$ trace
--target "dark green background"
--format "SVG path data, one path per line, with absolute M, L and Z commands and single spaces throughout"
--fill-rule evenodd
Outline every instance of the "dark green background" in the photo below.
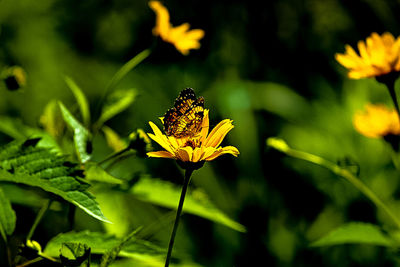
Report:
M 157 118 L 163 115 L 183 88 L 192 86 L 197 94 L 205 97 L 206 108 L 210 109 L 211 126 L 226 118 L 233 119 L 235 127 L 222 144 L 235 146 L 242 152 L 237 159 L 227 155 L 209 163 L 193 174 L 192 186 L 202 188 L 221 210 L 247 227 L 249 232 L 243 234 L 194 216 L 185 215 L 177 237 L 176 249 L 187 253 L 196 262 L 208 266 L 395 266 L 398 258 L 395 251 L 379 247 L 363 245 L 346 245 L 311 249 L 308 244 L 346 222 L 361 221 L 390 226 L 373 205 L 349 184 L 319 167 L 286 157 L 265 147 L 265 139 L 271 136 L 282 136 L 293 147 L 323 156 L 332 161 L 349 157 L 360 164 L 362 178 L 386 200 L 398 197 L 398 175 L 390 161 L 389 148 L 380 140 L 369 140 L 355 132 L 351 123 L 353 113 L 371 101 L 392 104 L 383 86 L 373 80 L 349 81 L 345 69 L 334 60 L 334 53 L 343 52 L 345 43 L 354 46 L 373 32 L 381 33 L 388 31 L 398 36 L 400 32 L 398 17 L 400 6 L 398 1 L 284 0 L 279 1 L 165 1 L 174 26 L 188 21 L 192 27 L 206 30 L 201 49 L 191 51 L 189 56 L 183 56 L 171 45 L 158 40 L 154 53 L 122 80 L 118 88 L 137 88 L 140 95 L 131 107 L 106 124 L 124 137 L 138 127 L 150 132 L 148 121 L 159 123 Z M 153 45 L 154 14 L 145 1 L 116 0 L 112 1 L 2 0 L 0 4 L 0 67 L 19 65 L 27 71 L 27 86 L 17 91 L 8 91 L 3 86 L 0 90 L 0 114 L 17 118 L 36 128 L 45 105 L 52 99 L 62 100 L 75 113 L 79 108 L 63 79 L 66 74 L 76 81 L 89 98 L 93 118 L 98 116 L 98 103 L 105 86 L 120 66 L 141 51 Z M 117 174 L 131 177 L 137 170 L 178 183 L 182 183 L 182 173 L 173 160 L 161 159 L 133 159 L 124 163 Z M 146 222 L 148 209 L 138 202 L 120 209 L 127 221 L 116 222 L 114 232 L 121 233 Z M 44 242 L 64 228 L 51 222 L 62 216 L 50 213 L 36 236 Z M 27 231 L 37 211 L 16 206 L 16 210 L 25 212 L 24 216 L 17 214 L 19 234 Z M 76 229 L 102 229 L 101 225 L 82 215 Z M 95 160 L 102 160 L 110 151 L 101 139 L 94 147 Z M 156 242 L 166 247 L 172 224 L 163 229 Z M 4 144 L 12 139 L 1 133 L 0 140 Z

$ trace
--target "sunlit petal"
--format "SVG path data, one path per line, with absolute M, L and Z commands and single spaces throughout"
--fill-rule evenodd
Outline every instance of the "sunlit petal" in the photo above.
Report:
M 356 113 L 353 118 L 353 123 L 356 130 L 362 134 L 367 137 L 374 138 L 378 138 L 383 137 L 390 134 L 396 135 L 400 135 L 400 124 L 399 120 L 398 115 L 394 110 L 389 109 L 383 105 L 374 105 L 370 104 L 366 106 L 366 111 Z
M 208 146 L 218 147 L 221 143 L 226 135 L 230 130 L 234 128 L 233 123 L 232 125 L 232 120 L 226 119 L 222 121 L 211 131 L 205 142 L 205 145 Z
M 345 53 L 341 54 L 339 53 L 335 54 L 335 59 L 342 65 L 349 70 L 348 76 L 353 79 L 357 79 L 369 77 L 376 77 L 390 73 L 400 71 L 400 38 L 395 39 L 392 34 L 386 32 L 381 35 L 374 32 L 370 36 L 366 38 L 366 41 L 359 41 L 357 45 L 360 55 L 357 54 L 355 50 L 348 45 L 345 46 Z
M 175 155 L 174 154 L 167 151 L 156 151 L 154 152 L 149 152 L 146 154 L 150 157 L 165 158 L 175 158 Z

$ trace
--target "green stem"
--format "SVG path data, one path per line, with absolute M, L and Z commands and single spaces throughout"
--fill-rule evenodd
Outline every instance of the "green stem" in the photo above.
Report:
M 393 102 L 398 115 L 400 120 L 400 110 L 396 94 L 395 89 L 395 82 L 393 81 L 394 82 L 389 82 L 385 83 L 388 89 Z
M 44 259 L 42 257 L 38 257 L 36 258 L 35 258 L 24 263 L 16 266 L 17 267 L 21 267 L 30 266 L 28 265 L 36 263 L 42 260 Z
M 165 265 L 165 267 L 168 267 L 169 265 L 170 260 L 174 243 L 175 238 L 180 218 L 182 211 L 184 201 L 186 193 L 190 180 L 192 174 L 194 170 L 190 168 L 189 168 L 185 170 L 185 174 L 184 183 L 182 189 L 178 207 L 174 224 L 172 233 L 170 238 L 168 250 Z
M 98 165 L 101 165 L 108 161 L 118 157 L 124 153 L 130 150 L 130 149 L 131 148 L 127 147 L 123 149 L 110 155 L 106 158 L 99 162 Z
M 26 240 L 31 240 L 32 237 L 38 225 L 46 212 L 50 206 L 51 202 L 51 200 L 46 200 L 36 217 L 34 222 L 27 236 Z
M 282 140 L 274 138 L 270 138 L 266 141 L 268 145 L 292 157 L 304 160 L 321 166 L 326 168 L 335 174 L 344 178 L 349 182 L 361 192 L 368 198 L 379 208 L 385 212 L 388 216 L 396 225 L 400 230 L 400 221 L 393 212 L 372 190 L 359 179 L 350 172 L 333 163 L 318 156 L 305 152 L 296 150 L 291 148 Z

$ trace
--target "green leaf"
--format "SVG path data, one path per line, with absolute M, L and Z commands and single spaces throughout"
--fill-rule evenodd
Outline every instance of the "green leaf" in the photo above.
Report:
M 35 147 L 40 139 L 29 139 L 25 141 L 14 141 L 5 146 L 0 149 L 0 181 L 19 183 L 40 188 L 46 191 L 54 194 L 75 205 L 83 210 L 90 215 L 102 221 L 108 222 L 101 211 L 98 203 L 94 200 L 94 196 L 86 190 L 90 185 L 82 179 L 78 178 L 83 172 L 75 164 L 65 161 L 63 157 L 56 154 L 47 148 Z
M 119 90 L 115 91 L 107 97 L 106 102 L 103 107 L 102 110 L 100 117 L 97 123 L 96 124 L 99 128 L 107 121 L 124 110 L 130 106 L 135 99 L 137 95 L 137 90 L 133 89 L 130 89 L 126 90 Z
M 26 125 L 18 118 L 11 117 L 5 116 L 0 116 L 0 132 L 1 132 L 15 139 L 23 139 L 40 137 L 41 139 L 39 145 L 43 147 L 51 147 L 55 150 L 60 151 L 56 141 L 46 132 L 39 129 L 30 127 Z
M 91 249 L 92 254 L 103 254 L 112 249 L 120 245 L 123 240 L 119 239 L 112 235 L 96 232 L 84 231 L 82 232 L 73 232 L 63 233 L 58 235 L 49 241 L 44 251 L 45 254 L 55 257 L 59 255 L 59 250 L 62 244 L 68 242 L 76 242 L 88 245 Z M 119 256 L 133 258 L 143 260 L 148 260 L 162 262 L 164 259 L 166 251 L 148 241 L 136 239 L 132 239 L 124 245 L 119 254 Z
M 107 87 L 107 91 L 111 89 L 112 90 L 121 79 L 126 76 L 126 74 L 130 71 L 145 59 L 150 55 L 151 51 L 150 49 L 146 49 L 131 59 L 126 63 L 115 73 Z
M 51 100 L 45 107 L 43 113 L 40 118 L 40 124 L 43 126 L 47 133 L 49 133 L 52 137 L 56 138 L 61 137 L 62 134 L 65 127 L 65 124 L 62 118 L 62 116 L 58 105 L 57 100 Z
M 80 160 L 80 162 L 84 163 L 90 159 L 90 150 L 88 153 L 88 147 L 90 144 L 90 134 L 88 130 L 77 121 L 64 105 L 60 102 L 59 101 L 59 105 L 64 119 L 67 124 L 73 129 L 74 133 L 74 141 L 77 154 Z
M 65 81 L 73 93 L 76 99 L 79 106 L 84 124 L 87 128 L 90 124 L 90 111 L 88 102 L 86 97 L 83 92 L 80 88 L 70 77 L 66 76 Z
M 112 129 L 111 128 L 104 125 L 102 128 L 102 130 L 104 133 L 108 146 L 114 150 L 115 153 L 124 149 L 128 146 L 127 142 L 120 138 L 120 136 Z
M 352 222 L 343 225 L 340 227 L 332 231 L 318 240 L 312 243 L 311 246 L 315 247 L 335 245 L 348 244 L 366 244 L 382 246 L 392 247 L 396 246 L 395 242 L 388 236 L 384 234 L 378 226 L 371 224 L 359 222 Z
M 90 257 L 91 249 L 86 244 L 71 242 L 66 242 L 68 243 L 63 243 L 60 250 L 60 259 L 64 266 L 73 266 L 86 267 L 90 266 Z
M 124 182 L 120 179 L 116 178 L 108 173 L 101 167 L 97 164 L 93 162 L 87 162 L 85 166 L 85 176 L 87 180 L 101 182 L 111 184 L 121 184 Z
M 12 208 L 11 204 L 7 197 L 5 195 L 2 188 L 0 186 L 0 232 L 4 240 L 7 241 L 7 235 L 11 235 L 14 232 L 16 224 L 16 215 L 13 209 Z
M 1 132 L 15 139 L 23 139 L 27 138 L 25 131 L 25 126 L 21 121 L 21 120 L 17 118 L 13 118 L 5 116 L 0 116 L 0 132 Z
M 173 209 L 177 209 L 181 192 L 181 187 L 175 185 L 169 182 L 147 177 L 143 177 L 131 188 L 131 193 L 140 200 L 146 202 Z M 246 232 L 246 228 L 228 217 L 221 211 L 213 205 L 204 192 L 198 190 L 196 191 L 188 192 L 186 196 L 183 208 L 183 212 L 185 212 L 202 217 L 221 224 L 240 232 Z

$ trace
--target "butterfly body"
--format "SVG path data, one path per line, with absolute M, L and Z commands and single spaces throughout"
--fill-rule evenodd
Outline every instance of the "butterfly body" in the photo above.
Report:
M 176 100 L 175 99 L 174 107 L 169 109 L 164 116 L 163 122 L 164 126 L 164 130 L 167 136 L 173 136 L 179 138 L 196 135 L 201 129 L 201 125 L 204 115 L 204 98 L 202 97 L 196 98 L 193 88 L 186 88 L 181 92 Z

